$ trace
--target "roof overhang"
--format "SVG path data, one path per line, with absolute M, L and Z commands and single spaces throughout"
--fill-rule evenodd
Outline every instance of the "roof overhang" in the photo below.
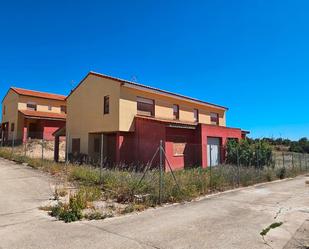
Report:
M 45 112 L 34 111 L 26 110 L 19 110 L 19 114 L 20 112 L 25 118 L 30 119 L 50 120 L 65 121 L 66 119 L 66 115 L 64 114 L 53 113 Z
M 122 79 L 102 74 L 90 71 L 80 82 L 71 92 L 67 97 L 66 99 L 68 99 L 81 84 L 85 81 L 88 76 L 92 75 L 94 76 L 103 78 L 113 80 L 118 82 L 123 86 L 129 87 L 141 90 L 142 91 L 152 92 L 158 94 L 168 96 L 174 98 L 180 99 L 184 101 L 187 101 L 195 103 L 202 105 L 219 109 L 226 111 L 229 108 L 222 106 L 218 105 L 207 102 L 193 98 L 163 90 L 153 87 Z
M 143 119 L 152 121 L 164 123 L 170 128 L 174 128 L 191 129 L 196 129 L 198 123 L 192 122 L 187 122 L 175 120 L 171 120 L 167 119 L 157 118 L 149 116 L 136 115 L 135 118 Z

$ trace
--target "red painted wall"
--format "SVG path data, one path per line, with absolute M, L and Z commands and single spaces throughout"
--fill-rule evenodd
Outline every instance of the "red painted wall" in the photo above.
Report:
M 221 138 L 221 145 L 224 146 L 228 138 L 232 138 L 241 139 L 241 130 L 239 129 L 230 128 L 208 125 L 199 125 L 194 129 L 174 128 L 168 127 L 168 123 L 159 121 L 141 118 L 135 118 L 135 132 L 118 132 L 116 138 L 116 162 L 147 164 L 152 158 L 159 146 L 160 141 L 162 139 L 167 158 L 173 170 L 182 169 L 186 166 L 190 166 L 202 165 L 203 167 L 207 167 L 207 137 L 216 137 Z M 184 154 L 181 156 L 174 155 L 174 143 L 181 136 L 186 143 Z M 159 153 L 155 158 L 152 165 L 155 167 L 159 167 Z M 168 172 L 169 168 L 166 160 L 165 164 L 165 168 Z M 222 159 L 226 153 L 222 150 Z
M 203 168 L 207 167 L 207 139 L 208 137 L 212 137 L 221 138 L 221 145 L 223 148 L 226 144 L 228 138 L 242 139 L 242 134 L 241 129 L 234 128 L 230 128 L 217 126 L 201 124 L 200 127 L 200 135 L 202 150 L 202 166 Z M 223 161 L 225 157 L 225 152 L 222 148 L 221 153 L 221 157 Z
M 54 136 L 52 135 L 55 131 L 64 126 L 66 122 L 64 121 L 46 120 L 42 120 L 43 134 L 43 138 L 46 140 L 54 140 Z
M 43 138 L 46 140 L 54 140 L 54 136 L 52 135 L 55 131 L 64 126 L 65 126 L 66 121 L 50 120 L 37 120 L 38 124 L 39 122 L 40 132 L 43 132 Z M 25 142 L 27 138 L 28 129 L 27 128 L 27 119 L 24 119 L 23 137 L 23 141 Z
M 170 128 L 166 128 L 166 138 L 165 149 L 167 158 L 173 170 L 176 169 L 182 169 L 186 166 L 191 166 L 200 165 L 200 145 L 198 142 L 197 130 L 195 129 Z M 185 143 L 184 151 L 183 155 L 174 155 L 174 143 L 179 141 L 181 139 L 180 141 Z M 165 170 L 170 170 L 167 166 Z

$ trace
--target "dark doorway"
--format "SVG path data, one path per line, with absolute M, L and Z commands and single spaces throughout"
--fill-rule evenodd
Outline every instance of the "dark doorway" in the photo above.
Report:
M 42 139 L 43 137 L 43 133 L 39 124 L 37 123 L 30 123 L 28 129 L 28 138 L 35 139 Z

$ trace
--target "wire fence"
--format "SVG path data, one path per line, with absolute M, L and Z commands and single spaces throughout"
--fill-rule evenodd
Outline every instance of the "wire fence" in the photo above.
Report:
M 55 142 L 53 138 L 54 137 L 44 138 L 41 133 L 30 133 L 31 136 L 26 138 L 15 138 L 14 134 L 8 140 L 0 139 L 0 147 L 10 150 L 12 154 L 15 154 L 21 156 L 25 156 L 38 159 L 45 160 L 54 160 L 55 152 Z M 59 161 L 65 162 L 66 144 L 65 138 L 62 138 L 59 143 Z
M 137 153 L 137 159 L 144 158 L 148 160 L 138 160 L 128 163 L 124 162 L 110 163 L 102 145 L 98 150 L 96 158 L 88 156 L 81 161 L 79 155 L 75 159 L 72 153 L 66 157 L 72 160 L 72 164 L 67 164 L 75 170 L 70 170 L 70 174 L 74 174 L 73 178 L 82 179 L 91 183 L 102 185 L 107 191 L 114 192 L 113 198 L 119 198 L 125 201 L 133 199 L 138 202 L 162 203 L 189 200 L 195 197 L 217 191 L 222 191 L 233 188 L 295 176 L 309 172 L 309 154 L 273 151 L 270 156 L 269 160 L 264 160 L 261 156 L 264 152 L 258 150 L 249 155 L 236 150 L 234 163 L 228 163 L 227 148 L 216 144 L 201 145 L 178 142 L 161 141 L 158 145 L 145 145 L 145 154 Z M 55 143 L 47 139 L 34 137 L 19 144 L 13 138 L 11 143 L 5 145 L 1 143 L 2 147 L 13 156 L 22 156 L 28 158 L 35 158 L 44 164 L 53 163 Z M 64 138 L 59 147 L 60 161 L 65 162 L 66 154 L 66 145 Z M 242 159 L 246 157 L 252 163 L 244 164 Z M 128 156 L 132 156 L 136 152 L 132 149 Z M 63 167 L 64 163 L 59 165 Z M 88 174 L 85 170 L 89 170 Z

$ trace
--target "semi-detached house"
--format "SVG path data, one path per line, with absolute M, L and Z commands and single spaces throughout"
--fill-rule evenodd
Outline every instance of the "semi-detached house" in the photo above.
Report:
M 16 145 L 23 143 L 28 139 L 37 139 L 54 140 L 53 133 L 58 129 L 65 126 L 66 114 L 66 102 L 65 100 L 66 96 L 18 88 L 11 87 L 6 94 L 2 101 L 2 121 L 0 129 L 1 139 L 1 143 L 8 144 L 14 143 Z
M 103 155 L 106 162 L 119 163 L 146 163 L 150 161 L 162 139 L 167 158 L 174 169 L 180 169 L 186 166 L 199 165 L 203 167 L 219 164 L 224 158 L 224 152 L 221 148 L 225 145 L 228 139 L 240 139 L 246 134 L 240 129 L 226 127 L 226 107 L 221 106 L 148 86 L 93 72 L 89 72 L 67 98 L 67 116 L 66 133 L 69 153 L 76 154 L 85 154 L 90 158 L 99 160 L 101 149 L 101 141 L 103 141 Z

